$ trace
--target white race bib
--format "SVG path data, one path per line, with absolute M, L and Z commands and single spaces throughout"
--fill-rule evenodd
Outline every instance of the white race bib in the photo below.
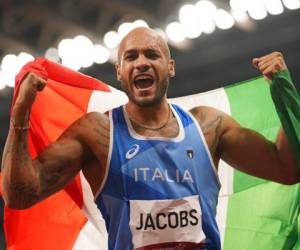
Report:
M 133 238 L 132 238 L 134 249 L 148 246 L 156 244 L 159 245 L 163 245 L 161 243 L 185 242 L 198 243 L 205 241 L 205 235 L 202 229 L 201 211 L 198 194 L 178 199 L 158 200 L 130 200 L 130 227 Z

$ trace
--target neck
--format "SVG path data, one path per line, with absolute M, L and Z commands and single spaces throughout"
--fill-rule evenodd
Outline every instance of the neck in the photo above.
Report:
M 132 121 L 138 125 L 144 125 L 144 127 L 156 128 L 163 124 L 169 119 L 170 115 L 170 108 L 168 103 L 167 100 L 163 100 L 162 102 L 154 106 L 148 107 L 141 107 L 131 102 L 127 103 L 126 105 L 126 109 L 129 117 Z

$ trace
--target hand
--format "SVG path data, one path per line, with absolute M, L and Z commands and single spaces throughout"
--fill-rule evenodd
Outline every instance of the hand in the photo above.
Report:
M 18 103 L 24 105 L 28 107 L 31 106 L 35 99 L 38 91 L 42 91 L 45 88 L 46 84 L 46 80 L 35 74 L 30 72 L 24 79 L 21 84 L 20 86 L 19 95 L 18 95 L 16 103 Z
M 275 74 L 276 73 L 287 69 L 287 67 L 283 57 L 282 53 L 278 52 L 274 52 L 258 58 L 255 58 L 251 61 L 255 68 L 256 68 L 263 74 L 264 78 L 268 80 L 272 80 Z

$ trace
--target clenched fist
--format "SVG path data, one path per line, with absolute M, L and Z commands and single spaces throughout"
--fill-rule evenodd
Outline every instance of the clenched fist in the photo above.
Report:
M 252 61 L 253 65 L 260 71 L 267 80 L 272 80 L 274 76 L 274 74 L 280 71 L 288 69 L 287 68 L 287 67 L 283 57 L 282 53 L 278 52 L 274 52 L 258 58 L 254 58 Z
M 18 97 L 16 103 L 28 106 L 31 106 L 35 99 L 38 91 L 42 91 L 46 85 L 46 80 L 40 77 L 33 73 L 29 73 L 24 79 L 21 84 Z

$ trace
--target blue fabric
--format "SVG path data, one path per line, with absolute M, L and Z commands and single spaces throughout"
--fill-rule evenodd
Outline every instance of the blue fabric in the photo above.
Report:
M 173 109 L 177 114 L 183 126 L 184 136 L 180 139 L 172 140 L 155 138 L 145 139 L 131 135 L 127 126 L 122 107 L 117 108 L 112 111 L 113 127 L 113 146 L 108 175 L 105 185 L 96 202 L 104 217 L 109 235 L 109 250 L 118 250 L 133 249 L 132 240 L 132 236 L 129 224 L 130 214 L 130 200 L 155 200 L 176 199 L 187 196 L 198 195 L 202 212 L 202 228 L 206 238 L 206 249 L 212 249 L 216 250 L 221 249 L 220 238 L 215 218 L 219 188 L 219 184 L 204 143 L 196 126 L 190 115 L 177 106 L 172 104 Z M 167 173 L 163 180 L 157 178 L 153 180 L 153 172 L 158 169 L 163 173 Z M 184 177 L 187 170 L 192 177 L 192 181 Z

